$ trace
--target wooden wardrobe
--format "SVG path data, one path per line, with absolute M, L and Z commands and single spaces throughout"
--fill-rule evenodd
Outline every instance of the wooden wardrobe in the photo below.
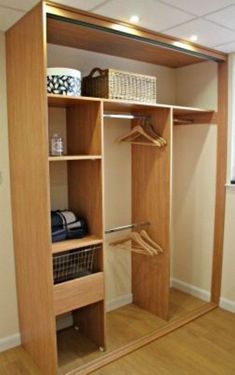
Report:
M 87 373 L 193 320 L 218 306 L 220 295 L 223 237 L 226 164 L 227 90 L 227 56 L 222 53 L 124 23 L 52 3 L 42 2 L 35 7 L 9 30 L 6 35 L 11 184 L 14 240 L 20 328 L 23 346 L 45 375 L 57 374 L 57 358 L 55 317 L 72 310 L 74 319 L 86 336 L 93 340 L 97 346 L 105 349 L 105 304 L 103 245 L 104 234 L 103 213 L 104 202 L 103 175 L 104 150 L 103 143 L 103 116 L 104 112 L 127 113 L 149 116 L 156 132 L 165 138 L 168 146 L 162 150 L 151 147 L 132 146 L 132 222 L 150 221 L 149 232 L 152 238 L 162 246 L 165 253 L 153 260 L 137 254 L 132 254 L 132 287 L 135 304 L 163 318 L 168 319 L 170 268 L 171 197 L 172 187 L 172 133 L 175 119 L 179 125 L 187 121 L 200 124 L 216 123 L 218 127 L 217 146 L 217 166 L 214 247 L 211 302 L 180 319 L 170 323 L 163 329 L 144 337 L 116 351 L 102 355 L 101 359 L 86 365 L 75 373 Z M 170 67 L 181 67 L 209 60 L 218 62 L 218 113 L 207 110 L 168 105 L 152 104 L 93 98 L 46 95 L 46 70 L 47 64 L 46 43 L 94 51 Z M 49 164 L 67 161 L 68 175 L 68 200 L 70 209 L 80 213 L 88 222 L 90 234 L 83 239 L 51 243 L 50 214 L 50 189 Z M 68 250 L 87 247 L 96 245 L 95 262 L 95 272 L 91 275 L 53 286 L 52 256 Z M 48 156 L 48 107 L 66 108 L 67 146 L 67 155 L 56 159 Z

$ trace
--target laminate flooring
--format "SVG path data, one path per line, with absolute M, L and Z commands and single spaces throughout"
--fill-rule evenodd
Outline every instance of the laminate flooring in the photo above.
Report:
M 130 304 L 110 312 L 107 315 L 107 347 L 104 353 L 100 352 L 95 345 L 72 327 L 59 332 L 57 336 L 59 365 L 59 374 L 63 375 L 84 364 L 100 357 L 107 353 L 143 336 L 151 333 L 155 330 L 168 324 L 168 321 L 165 321 L 133 304 Z M 182 317 L 186 313 L 203 305 L 205 302 L 175 289 L 171 289 L 170 298 L 170 306 L 169 321 Z
M 153 374 L 160 375 L 235 375 L 235 314 L 233 314 L 221 309 L 215 309 L 207 314 L 152 343 L 94 372 L 95 375 L 149 375 Z M 124 308 L 119 309 L 109 315 L 108 322 L 109 329 L 113 329 L 114 337 L 109 339 L 108 344 L 111 350 L 119 345 L 126 343 L 123 337 L 126 335 L 126 341 L 134 338 L 134 331 L 139 334 L 143 334 L 146 329 L 151 330 L 153 326 L 154 320 L 150 319 L 146 327 L 140 324 L 136 316 L 133 323 L 127 330 L 126 324 L 122 330 L 116 326 L 130 313 L 132 317 L 136 312 L 135 307 L 129 305 Z M 46 375 L 40 373 L 26 353 L 21 347 L 18 347 L 0 354 L 0 375 Z M 185 312 L 194 307 L 198 307 L 202 302 L 196 299 L 190 299 L 183 293 L 173 290 L 171 304 L 171 319 L 179 317 Z M 73 360 L 74 355 L 78 353 L 75 347 L 74 352 L 70 352 L 70 355 L 63 353 L 64 357 L 60 357 L 61 366 L 59 373 L 63 374 L 68 364 L 68 360 Z M 90 343 L 87 342 L 82 350 L 83 352 L 90 351 Z M 63 339 L 64 346 L 66 346 L 66 338 Z M 181 307 L 177 306 L 178 302 L 181 302 Z M 73 342 L 70 335 L 71 344 Z

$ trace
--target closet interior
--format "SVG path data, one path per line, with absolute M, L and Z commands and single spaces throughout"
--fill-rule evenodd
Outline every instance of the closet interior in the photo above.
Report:
M 221 103 L 226 100 L 226 55 L 191 45 L 175 47 L 172 39 L 168 38 L 167 49 L 160 35 L 130 26 L 128 32 L 120 29 L 114 32 L 113 21 L 43 1 L 7 32 L 7 46 L 10 148 L 14 233 L 20 324 L 23 345 L 45 374 L 87 373 L 130 351 L 179 327 L 216 307 L 219 294 L 222 250 L 220 236 L 222 224 L 218 217 L 223 214 L 223 192 L 224 160 L 218 156 L 225 144 L 226 115 L 221 109 Z M 81 70 L 83 77 L 95 66 L 131 71 L 157 76 L 157 104 L 89 97 L 71 97 L 46 93 L 46 67 L 62 66 Z M 51 243 L 50 211 L 68 209 L 85 219 L 88 226 L 88 233 L 85 237 Z M 87 272 L 74 279 L 60 271 L 67 262 L 86 262 Z M 65 151 L 63 156 L 49 156 L 49 142 L 54 133 L 60 134 L 64 141 Z M 27 69 L 28 85 L 22 85 L 19 73 L 23 67 Z M 28 221 L 26 211 L 37 212 L 36 221 Z M 28 232 L 22 234 L 22 214 L 27 222 Z M 15 183 L 19 178 L 23 182 L 16 187 Z M 146 37 L 152 38 L 152 43 L 147 43 Z

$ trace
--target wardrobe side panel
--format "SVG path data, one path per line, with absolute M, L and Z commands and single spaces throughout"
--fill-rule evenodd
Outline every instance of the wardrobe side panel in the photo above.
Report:
M 227 157 L 227 138 L 228 116 L 228 61 L 218 64 L 218 126 L 217 149 L 217 166 L 216 189 L 215 217 L 214 238 L 214 246 L 213 261 L 212 276 L 211 301 L 219 305 L 221 290 L 222 269 L 223 255 L 224 233 L 225 207 L 225 192 Z
M 57 366 L 55 332 L 55 326 L 52 287 L 52 266 L 50 241 L 48 169 L 47 128 L 46 70 L 45 55 L 45 23 L 42 5 L 41 3 L 19 21 L 16 25 L 7 32 L 6 39 L 7 65 L 8 93 L 9 141 L 13 226 L 18 298 L 21 337 L 23 346 L 39 367 L 43 374 L 50 375 L 55 375 Z
M 151 115 L 151 122 L 154 126 L 155 131 L 166 139 L 168 145 L 161 149 L 156 147 L 133 145 L 132 148 L 132 218 L 134 223 L 145 221 L 149 221 L 150 225 L 147 230 L 151 237 L 164 249 L 164 254 L 152 257 L 132 253 L 132 287 L 134 303 L 164 319 L 168 319 L 169 287 L 169 239 L 170 217 L 170 199 L 171 185 L 170 181 L 171 169 L 170 156 L 171 158 L 171 113 L 169 109 L 156 109 L 146 114 Z

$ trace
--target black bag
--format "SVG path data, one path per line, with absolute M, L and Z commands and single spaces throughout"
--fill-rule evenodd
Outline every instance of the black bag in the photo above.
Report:
M 61 241 L 66 239 L 81 238 L 87 235 L 88 230 L 87 229 L 87 225 L 84 219 L 78 218 L 73 212 L 66 210 L 61 211 L 57 210 L 58 211 L 51 211 L 51 226 L 52 238 L 52 242 L 56 242 Z

